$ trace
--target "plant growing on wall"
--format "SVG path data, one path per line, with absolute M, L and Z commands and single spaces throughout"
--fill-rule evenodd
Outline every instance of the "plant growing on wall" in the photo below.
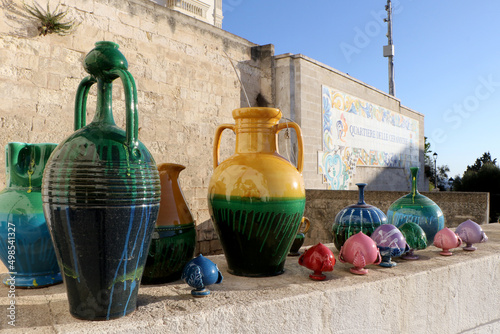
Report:
M 49 7 L 49 3 L 47 3 L 47 9 L 45 10 L 37 3 L 33 1 L 33 5 L 29 5 L 25 3 L 23 3 L 24 10 L 31 16 L 39 20 L 39 24 L 38 28 L 39 34 L 44 36 L 48 34 L 55 33 L 62 36 L 71 33 L 76 26 L 75 21 L 73 20 L 63 21 L 68 13 L 68 10 L 58 12 L 58 10 L 60 3 L 56 6 L 55 11 L 51 11 Z

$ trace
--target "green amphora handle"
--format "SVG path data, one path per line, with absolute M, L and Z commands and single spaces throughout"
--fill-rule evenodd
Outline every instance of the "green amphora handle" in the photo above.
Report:
M 78 130 L 86 125 L 86 104 L 89 91 L 92 85 L 100 81 L 110 83 L 118 77 L 122 80 L 125 95 L 126 115 L 126 138 L 127 144 L 130 149 L 135 148 L 138 144 L 138 114 L 137 91 L 134 79 L 128 70 L 128 64 L 123 54 L 119 51 L 116 43 L 106 41 L 96 42 L 96 47 L 88 53 L 85 59 L 84 64 L 85 69 L 90 75 L 82 80 L 77 90 L 75 101 L 75 108 L 74 131 Z

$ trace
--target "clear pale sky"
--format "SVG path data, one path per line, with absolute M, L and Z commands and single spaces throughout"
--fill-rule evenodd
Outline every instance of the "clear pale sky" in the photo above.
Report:
M 500 160 L 500 0 L 469 1 L 459 0 L 393 0 L 393 42 L 395 46 L 395 94 L 402 104 L 425 115 L 425 135 L 431 143 L 431 149 L 438 153 L 437 165 L 449 165 L 450 171 L 449 176 L 462 175 L 468 165 L 472 165 L 477 158 L 487 151 Z M 383 22 L 387 0 L 310 0 L 306 1 L 284 0 L 223 0 L 224 17 L 222 28 L 257 44 L 274 44 L 276 55 L 284 53 L 301 53 L 348 74 L 384 92 L 388 92 L 388 60 L 382 56 L 382 47 L 387 44 L 387 24 Z

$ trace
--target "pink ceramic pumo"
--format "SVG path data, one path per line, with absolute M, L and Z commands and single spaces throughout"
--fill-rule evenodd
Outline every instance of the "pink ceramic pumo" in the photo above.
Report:
M 462 250 L 471 251 L 475 251 L 477 248 L 472 245 L 475 243 L 480 243 L 487 242 L 488 238 L 482 229 L 480 225 L 475 222 L 471 220 L 467 220 L 460 224 L 455 231 L 455 232 L 462 240 L 466 245 Z
M 336 262 L 332 251 L 327 247 L 321 243 L 316 244 L 318 245 L 313 246 L 308 249 L 302 254 L 298 260 L 299 264 L 313 271 L 314 272 L 308 276 L 314 280 L 325 280 L 326 276 L 321 272 L 333 271 L 334 266 Z
M 436 233 L 433 244 L 437 247 L 444 249 L 440 253 L 440 255 L 446 256 L 450 256 L 453 254 L 448 250 L 459 247 L 462 243 L 461 238 L 454 232 L 446 227 Z
M 378 248 L 375 242 L 369 237 L 362 232 L 360 232 L 348 238 L 341 248 L 339 256 L 339 260 L 343 263 L 350 263 L 354 265 L 354 267 L 350 268 L 351 273 L 359 275 L 363 275 L 368 273 L 368 270 L 364 267 L 371 264 L 377 265 L 381 263 L 382 259 Z

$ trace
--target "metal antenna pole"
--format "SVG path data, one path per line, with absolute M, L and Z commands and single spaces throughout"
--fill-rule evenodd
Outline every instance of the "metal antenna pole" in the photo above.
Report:
M 395 96 L 394 70 L 394 65 L 393 61 L 394 53 L 394 47 L 392 37 L 392 7 L 391 0 L 388 0 L 385 8 L 387 12 L 387 18 L 383 20 L 388 23 L 388 31 L 387 35 L 388 41 L 388 45 L 383 47 L 383 56 L 388 58 L 389 82 L 389 95 Z

